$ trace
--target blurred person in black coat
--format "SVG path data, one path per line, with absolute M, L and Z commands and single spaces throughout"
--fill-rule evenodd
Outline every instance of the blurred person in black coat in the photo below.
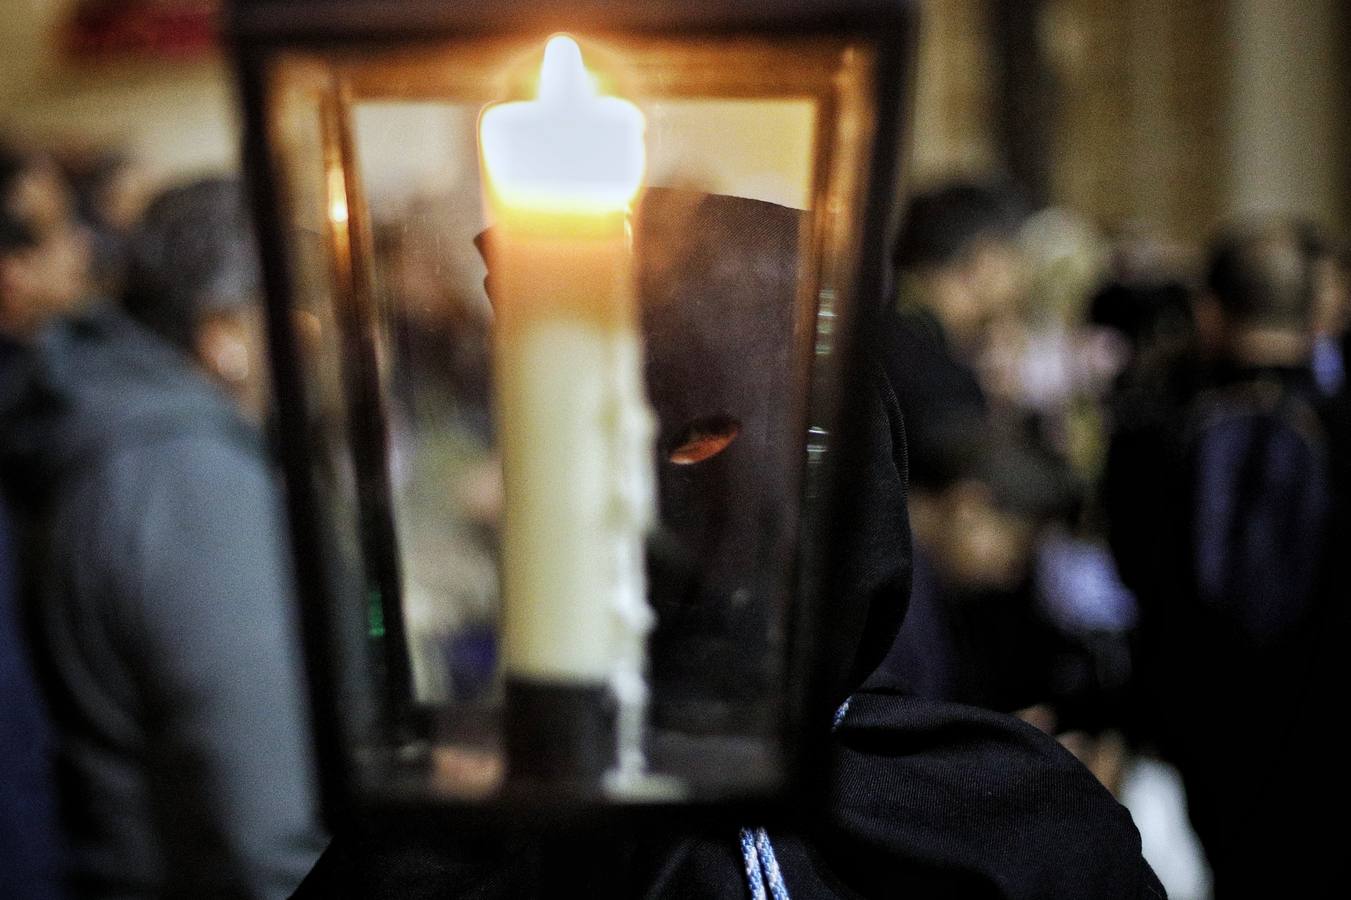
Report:
M 0 896 L 21 900 L 59 897 L 59 843 L 49 744 L 49 723 L 35 682 L 21 620 L 19 598 L 20 577 L 13 530 L 6 504 L 0 501 Z
M 1140 728 L 1182 772 L 1192 820 L 1214 870 L 1216 896 L 1324 896 L 1338 855 L 1316 810 L 1340 811 L 1344 799 L 1333 728 L 1348 685 L 1341 646 L 1346 632 L 1348 453 L 1346 406 L 1321 397 L 1311 366 L 1318 252 L 1301 225 L 1276 220 L 1236 231 L 1215 243 L 1204 292 L 1194 300 L 1196 339 L 1193 356 L 1154 369 L 1142 368 L 1122 389 L 1104 489 L 1113 547 L 1123 577 L 1140 599 Z
M 897 277 L 898 304 L 878 322 L 878 347 L 912 440 L 927 440 L 930 431 L 942 431 L 949 416 L 986 415 L 988 400 L 975 371 L 975 362 L 983 346 L 992 318 L 1015 303 L 1022 289 L 1023 267 L 1016 237 L 1024 212 L 1012 193 L 1002 188 L 958 181 L 915 196 L 910 201 L 892 255 Z
M 1052 701 L 1051 666 L 1059 648 L 1056 634 L 1037 609 L 1032 582 L 1037 541 L 1045 527 L 1069 502 L 1070 490 L 1063 473 L 1048 460 L 1027 448 L 992 436 L 979 418 L 952 421 L 924 443 L 909 442 L 910 488 L 907 500 L 915 538 L 913 583 L 907 617 L 882 667 L 908 685 L 916 696 L 1011 712 Z

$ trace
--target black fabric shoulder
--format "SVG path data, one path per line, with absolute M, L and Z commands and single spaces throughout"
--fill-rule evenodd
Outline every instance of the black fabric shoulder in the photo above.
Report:
M 837 875 L 862 896 L 1133 899 L 1165 896 L 1163 889 L 1141 855 L 1139 836 L 1128 813 L 1094 777 L 1051 737 L 1014 718 L 979 709 L 916 699 L 891 691 L 867 690 L 856 693 L 838 731 L 829 826 L 820 837 L 822 850 Z

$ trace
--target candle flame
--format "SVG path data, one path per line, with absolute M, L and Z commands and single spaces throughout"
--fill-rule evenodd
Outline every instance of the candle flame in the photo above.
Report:
M 623 212 L 640 190 L 645 172 L 644 117 L 634 104 L 618 97 L 599 96 L 576 41 L 565 35 L 556 35 L 546 43 L 537 100 L 494 104 L 485 109 L 480 120 L 480 149 L 491 193 L 501 205 L 550 213 L 583 214 Z
M 594 96 L 596 92 L 585 68 L 580 49 L 575 40 L 562 34 L 550 39 L 546 45 L 539 84 L 539 102 L 549 104 L 583 104 Z

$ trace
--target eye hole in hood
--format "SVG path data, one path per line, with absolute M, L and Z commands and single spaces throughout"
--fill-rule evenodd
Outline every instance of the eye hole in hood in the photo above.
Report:
M 741 423 L 733 417 L 725 415 L 713 415 L 692 420 L 678 431 L 667 456 L 671 463 L 684 466 L 700 463 L 721 453 L 737 438 L 741 430 Z

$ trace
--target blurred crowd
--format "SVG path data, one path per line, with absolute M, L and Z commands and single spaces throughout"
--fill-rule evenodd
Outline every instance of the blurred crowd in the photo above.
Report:
M 1127 803 L 1184 805 L 1210 868 L 1216 896 L 1315 895 L 1332 853 L 1307 805 L 1333 770 L 1330 715 L 1347 683 L 1334 646 L 1345 623 L 1344 519 L 1347 511 L 1348 409 L 1344 372 L 1351 299 L 1351 258 L 1332 236 L 1299 219 L 1265 218 L 1235 223 L 1196 248 L 1170 247 L 1146 234 L 1103 235 L 1063 210 L 1026 210 L 1007 186 L 955 182 L 914 196 L 895 250 L 899 303 L 879 340 L 907 427 L 915 572 L 911 610 L 886 665 L 905 676 L 920 695 L 1010 711 L 1055 734 Z M 1208 879 L 1183 835 L 1144 849 L 1175 897 L 1203 895 Z M 1138 760 L 1166 764 L 1162 779 Z M 1150 788 L 1130 796 L 1143 775 Z M 1183 790 L 1168 789 L 1174 771 Z
M 1008 185 L 954 181 L 913 196 L 894 249 L 895 303 L 874 343 L 903 412 L 908 446 L 914 573 L 910 612 L 884 665 L 921 696 L 1010 712 L 1059 737 L 1108 787 L 1126 799 L 1145 759 L 1176 772 L 1219 897 L 1259 884 L 1277 841 L 1312 874 L 1331 851 L 1298 805 L 1334 765 L 1329 719 L 1345 679 L 1335 652 L 1345 615 L 1341 544 L 1347 507 L 1347 335 L 1351 314 L 1351 258 L 1335 237 L 1297 219 L 1259 219 L 1174 247 L 1148 233 L 1106 234 L 1062 209 L 1029 210 Z M 115 154 L 56 155 L 5 146 L 0 149 L 0 824 L 0 896 L 127 895 L 287 896 L 321 850 L 278 490 L 268 447 L 259 272 L 237 182 L 205 179 L 152 195 L 134 161 Z M 405 416 L 455 414 L 488 444 L 486 309 L 440 283 L 436 237 L 404 222 L 380 227 L 375 242 L 401 354 L 452 370 L 453 399 L 410 394 Z M 1204 896 L 1206 876 L 1179 864 L 1175 895 Z M 455 569 L 467 584 L 492 564 L 478 559 Z M 1150 858 L 1168 883 L 1169 861 Z

